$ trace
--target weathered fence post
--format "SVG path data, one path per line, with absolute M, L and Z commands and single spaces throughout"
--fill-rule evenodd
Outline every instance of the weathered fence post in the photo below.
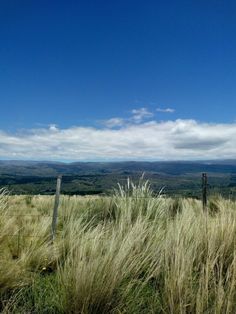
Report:
M 62 176 L 61 175 L 57 177 L 57 182 L 55 198 L 53 213 L 52 223 L 51 232 L 51 242 L 53 243 L 55 239 L 56 229 L 57 220 L 58 212 L 59 201 L 61 185 Z
M 203 209 L 205 212 L 207 205 L 207 183 L 208 185 L 207 180 L 207 173 L 202 173 L 202 199 Z

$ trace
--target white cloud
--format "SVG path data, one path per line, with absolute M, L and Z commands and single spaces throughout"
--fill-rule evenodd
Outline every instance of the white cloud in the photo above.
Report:
M 108 128 L 114 128 L 121 127 L 126 125 L 127 126 L 134 123 L 137 124 L 141 123 L 145 120 L 147 120 L 154 116 L 154 114 L 144 107 L 137 109 L 133 109 L 131 112 L 131 117 L 127 118 L 123 118 L 117 117 L 102 121 L 104 126 L 105 126 Z
M 130 120 L 136 123 L 139 123 L 148 118 L 154 117 L 152 116 L 155 115 L 151 112 L 147 110 L 149 109 L 142 107 L 144 108 L 137 109 L 133 109 L 132 112 L 131 110 L 132 116 Z
M 125 123 L 125 119 L 121 118 L 120 118 L 116 117 L 118 118 L 113 118 L 103 121 L 103 123 L 106 127 L 110 128 L 119 127 L 123 126 Z
M 13 134 L 0 131 L 0 158 L 18 159 L 71 160 L 181 160 L 235 158 L 236 154 L 236 123 L 230 124 L 217 124 L 203 123 L 192 120 L 165 121 L 164 122 L 151 121 L 137 124 L 134 122 L 116 129 L 84 127 L 77 126 L 65 129 L 60 129 L 57 127 L 41 128 Z
M 52 131 L 58 131 L 58 128 L 56 124 L 50 124 L 49 126 L 49 130 Z
M 175 111 L 175 109 L 171 108 L 157 108 L 156 110 L 157 112 L 170 113 L 174 113 Z

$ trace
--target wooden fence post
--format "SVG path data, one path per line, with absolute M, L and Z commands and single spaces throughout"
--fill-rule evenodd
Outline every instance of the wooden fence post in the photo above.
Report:
M 208 184 L 207 180 L 208 182 L 207 177 L 207 173 L 202 173 L 202 199 L 203 209 L 205 212 L 207 205 L 207 185 Z
M 52 223 L 51 230 L 51 242 L 53 243 L 55 239 L 56 229 L 57 219 L 58 213 L 59 199 L 60 195 L 61 185 L 62 176 L 61 175 L 57 177 L 57 182 L 55 198 L 53 213 Z

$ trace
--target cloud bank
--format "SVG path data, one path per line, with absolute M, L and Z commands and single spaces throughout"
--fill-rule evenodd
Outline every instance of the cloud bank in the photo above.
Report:
M 0 157 L 10 159 L 58 160 L 70 161 L 81 160 L 91 161 L 102 160 L 188 160 L 236 158 L 236 123 L 232 124 L 217 124 L 203 123 L 192 120 L 188 120 L 178 119 L 178 120 L 158 122 L 158 121 L 149 121 L 137 123 L 133 121 L 125 124 L 117 122 L 117 129 L 110 129 L 107 125 L 101 128 L 76 126 L 65 129 L 61 129 L 55 125 L 51 125 L 47 128 L 35 129 L 13 134 L 0 131 Z

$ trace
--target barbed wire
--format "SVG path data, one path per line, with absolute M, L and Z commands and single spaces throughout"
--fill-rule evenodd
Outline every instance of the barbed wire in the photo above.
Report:
M 48 217 L 46 218 L 50 217 L 54 217 L 51 215 L 39 215 L 31 214 L 33 215 L 29 214 L 14 214 L 16 215 L 12 214 L 0 214 L 1 217 L 42 217 L 40 218 Z
M 25 235 L 20 233 L 18 234 L 1 234 L 0 232 L 0 236 L 3 237 L 31 237 L 42 238 L 46 239 L 44 238 L 49 238 L 49 236 L 43 236 L 29 235 Z

